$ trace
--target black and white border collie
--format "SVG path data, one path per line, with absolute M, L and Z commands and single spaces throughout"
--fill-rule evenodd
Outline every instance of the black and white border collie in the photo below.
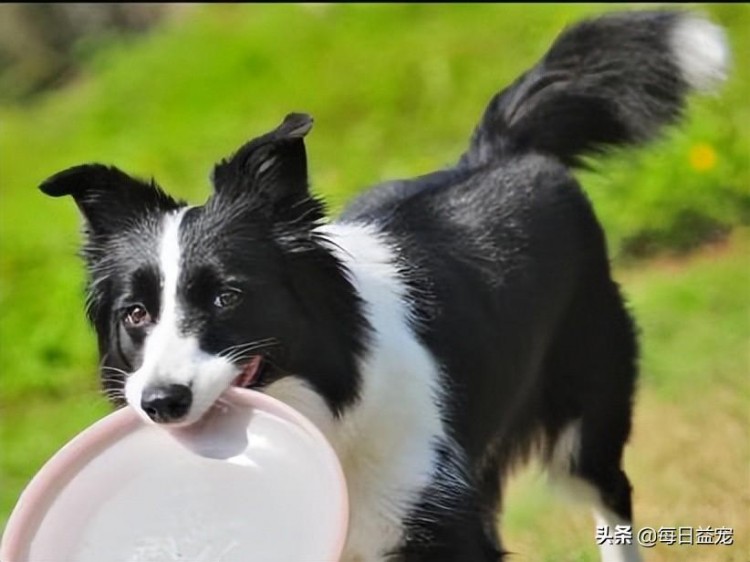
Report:
M 366 191 L 336 219 L 326 220 L 323 204 L 309 193 L 304 140 L 313 122 L 305 114 L 290 114 L 278 128 L 249 142 L 213 169 L 213 193 L 203 206 L 189 206 L 170 197 L 152 182 L 137 181 L 116 168 L 96 164 L 73 167 L 50 178 L 40 188 L 50 196 L 72 195 L 86 220 L 84 254 L 89 274 L 88 315 L 98 334 L 103 385 L 119 406 L 126 402 L 150 422 L 168 425 L 189 424 L 199 419 L 231 384 L 254 388 L 284 401 L 311 419 L 331 441 L 344 468 L 350 492 L 351 520 L 344 561 L 487 561 L 503 557 L 496 522 L 503 480 L 515 461 L 537 453 L 553 475 L 585 494 L 602 524 L 628 524 L 632 519 L 630 483 L 622 468 L 623 448 L 630 432 L 637 357 L 634 327 L 611 275 L 602 230 L 571 171 L 585 156 L 612 146 L 645 142 L 679 118 L 688 90 L 708 88 L 724 77 L 728 54 L 722 30 L 697 15 L 673 11 L 617 13 L 578 24 L 563 33 L 540 62 L 491 100 L 464 154 L 454 166 L 418 178 L 389 182 Z M 634 545 L 604 546 L 603 557 L 607 562 L 639 560 Z

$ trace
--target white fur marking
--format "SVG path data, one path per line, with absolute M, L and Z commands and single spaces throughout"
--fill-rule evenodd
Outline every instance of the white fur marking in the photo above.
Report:
M 187 425 L 196 421 L 207 411 L 238 373 L 238 368 L 224 359 L 201 351 L 196 336 L 181 334 L 178 327 L 181 314 L 177 297 L 181 260 L 179 241 L 179 227 L 187 208 L 165 215 L 159 255 L 162 280 L 161 309 L 157 324 L 145 341 L 143 365 L 127 379 L 125 392 L 128 403 L 145 419 L 150 420 L 140 407 L 143 390 L 152 385 L 182 384 L 190 386 L 193 394 L 193 402 L 186 418 L 179 423 Z
M 372 227 L 361 225 L 330 224 L 318 228 L 332 243 L 330 248 L 349 269 L 351 281 L 364 303 L 366 316 L 372 329 L 368 350 L 360 362 L 361 385 L 359 401 L 346 410 L 338 420 L 331 423 L 321 411 L 321 404 L 311 399 L 309 388 L 298 382 L 287 382 L 285 388 L 267 389 L 289 403 L 296 403 L 304 413 L 323 420 L 321 429 L 331 441 L 339 456 L 347 478 L 351 509 L 349 534 L 343 560 L 369 562 L 383 560 L 387 551 L 398 546 L 402 539 L 402 521 L 433 475 L 435 456 L 432 446 L 436 440 L 444 436 L 438 400 L 440 368 L 431 355 L 417 339 L 409 324 L 410 312 L 405 288 L 394 263 L 394 252 L 382 235 Z M 298 385 L 294 392 L 291 385 Z
M 630 526 L 632 530 L 632 539 L 631 544 L 610 544 L 607 542 L 599 546 L 602 562 L 641 562 L 642 559 L 639 552 L 637 544 L 636 530 L 632 528 L 632 522 L 626 521 L 620 518 L 609 510 L 600 505 L 594 508 L 594 515 L 597 527 L 609 527 L 609 534 L 614 534 L 615 530 L 618 525 Z
M 580 454 L 581 440 L 581 420 L 573 421 L 562 431 L 554 445 L 549 461 L 548 467 L 550 479 L 556 489 L 562 492 L 567 499 L 585 503 L 593 507 L 597 526 L 607 526 L 612 535 L 618 525 L 632 525 L 631 523 L 620 518 L 603 505 L 599 491 L 589 482 L 571 473 L 573 466 L 578 460 Z M 640 562 L 641 558 L 639 553 L 634 528 L 632 544 L 603 544 L 599 546 L 602 562 Z
M 572 467 L 579 458 L 581 443 L 581 424 L 580 420 L 576 420 L 568 425 L 560 434 L 555 442 L 550 461 L 552 470 L 558 472 L 569 473 Z
M 590 483 L 578 477 L 568 474 L 555 473 L 552 477 L 555 485 L 564 492 L 567 498 L 583 502 L 593 507 L 594 516 L 597 527 L 608 527 L 607 536 L 613 536 L 618 526 L 623 525 L 630 526 L 632 534 L 631 544 L 613 544 L 606 543 L 599 545 L 600 554 L 602 562 L 642 562 L 638 547 L 636 534 L 637 530 L 632 527 L 632 522 L 624 520 L 603 505 L 599 491 Z
M 588 505 L 596 505 L 599 501 L 599 495 L 597 490 L 587 482 L 572 474 L 572 470 L 580 455 L 581 439 L 581 420 L 576 420 L 568 425 L 560 434 L 554 445 L 549 461 L 548 470 L 549 479 L 555 490 L 559 491 L 563 498 L 578 503 L 584 503 Z
M 670 37 L 670 45 L 684 78 L 690 87 L 699 90 L 709 90 L 715 87 L 726 78 L 730 56 L 730 52 L 725 34 L 722 28 L 703 18 L 692 13 L 683 17 L 675 26 Z

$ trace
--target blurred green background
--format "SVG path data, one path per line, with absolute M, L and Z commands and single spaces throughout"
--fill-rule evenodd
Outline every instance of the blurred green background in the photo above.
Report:
M 94 161 L 114 164 L 137 176 L 153 177 L 172 194 L 200 203 L 208 194 L 210 166 L 249 138 L 274 127 L 288 111 L 308 111 L 317 121 L 307 141 L 313 187 L 337 212 L 356 191 L 378 181 L 428 172 L 455 161 L 489 98 L 535 62 L 563 27 L 582 17 L 616 9 L 616 5 L 313 5 L 162 5 L 133 23 L 72 34 L 51 45 L 25 31 L 15 6 L 2 6 L 0 31 L 0 523 L 6 519 L 21 490 L 43 463 L 66 441 L 109 410 L 97 389 L 95 339 L 83 316 L 83 269 L 77 258 L 79 219 L 73 201 L 47 199 L 35 189 L 42 180 L 67 166 Z M 646 150 L 623 151 L 579 174 L 605 227 L 616 272 L 642 330 L 642 379 L 633 436 L 625 461 L 634 481 L 636 526 L 729 526 L 735 528 L 735 546 L 657 546 L 649 555 L 651 560 L 746 561 L 750 543 L 750 378 L 750 55 L 750 7 L 746 4 L 693 6 L 727 28 L 734 56 L 731 78 L 717 95 L 691 99 L 685 123 Z M 554 501 L 539 472 L 531 469 L 513 482 L 504 518 L 506 541 L 518 560 L 597 561 L 593 527 L 587 511 Z M 72 20 L 89 17 L 85 5 Z

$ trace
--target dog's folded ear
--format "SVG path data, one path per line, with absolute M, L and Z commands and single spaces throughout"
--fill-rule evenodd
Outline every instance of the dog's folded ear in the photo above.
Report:
M 179 207 L 178 203 L 166 194 L 152 182 L 145 182 L 131 177 L 117 168 L 98 164 L 87 164 L 73 167 L 60 172 L 45 180 L 39 187 L 43 193 L 55 197 L 69 195 L 73 197 L 86 221 L 89 231 L 93 234 L 106 234 L 116 232 L 129 223 L 137 216 L 156 212 L 173 210 Z
M 211 177 L 217 197 L 250 198 L 261 208 L 266 208 L 275 218 L 293 220 L 306 202 L 313 203 L 309 191 L 306 152 L 303 138 L 312 128 L 313 120 L 311 116 L 301 113 L 290 113 L 277 128 L 245 144 L 233 155 L 217 164 Z

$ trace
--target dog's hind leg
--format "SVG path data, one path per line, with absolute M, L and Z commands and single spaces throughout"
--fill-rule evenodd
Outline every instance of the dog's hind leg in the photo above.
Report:
M 631 486 L 626 474 L 619 465 L 606 458 L 608 452 L 600 450 L 596 442 L 601 438 L 610 440 L 612 436 L 604 436 L 589 421 L 578 420 L 573 422 L 564 430 L 555 443 L 549 468 L 553 483 L 561 487 L 577 501 L 584 501 L 593 507 L 597 529 L 596 538 L 603 562 L 640 562 L 635 533 L 632 528 Z
M 580 448 L 577 461 L 570 474 L 572 480 L 589 501 L 593 508 L 597 527 L 597 538 L 603 562 L 639 562 L 641 558 L 638 552 L 636 532 L 632 528 L 633 517 L 631 492 L 632 488 L 619 460 L 624 442 L 618 443 L 618 437 L 612 430 L 612 421 L 606 413 L 600 412 L 586 414 L 580 426 Z
M 632 402 L 636 376 L 636 360 L 637 352 L 634 327 L 614 282 L 598 284 L 598 289 L 585 292 L 586 303 L 576 302 L 555 358 L 555 382 L 550 386 L 558 392 L 548 392 L 547 432 L 551 441 L 547 461 L 553 481 L 562 484 L 578 498 L 586 501 L 593 507 L 598 530 L 597 542 L 604 562 L 637 562 L 641 560 L 637 546 L 636 533 L 632 528 L 633 515 L 630 482 L 622 467 L 623 450 L 630 434 Z

